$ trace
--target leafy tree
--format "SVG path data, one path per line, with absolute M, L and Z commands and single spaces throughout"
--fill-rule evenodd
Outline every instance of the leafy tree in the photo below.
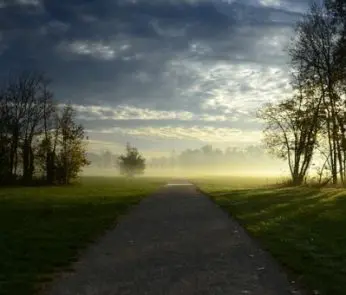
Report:
M 133 147 L 128 143 L 126 146 L 126 154 L 124 155 L 120 155 L 119 159 L 119 163 L 120 173 L 129 177 L 132 177 L 136 175 L 143 174 L 146 166 L 145 164 L 145 160 L 141 154 L 139 153 L 137 148 Z
M 69 183 L 76 178 L 83 167 L 89 165 L 89 161 L 87 159 L 85 139 L 86 138 L 83 126 L 76 123 L 75 119 L 76 115 L 76 112 L 71 105 L 66 105 L 63 109 L 59 119 L 58 148 L 56 155 L 56 177 L 58 182 L 65 184 Z

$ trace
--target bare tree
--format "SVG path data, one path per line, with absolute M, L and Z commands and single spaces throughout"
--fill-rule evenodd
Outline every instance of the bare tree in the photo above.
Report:
M 0 184 L 8 182 L 11 169 L 10 164 L 10 147 L 11 142 L 10 131 L 10 118 L 7 112 L 7 101 L 8 97 L 4 86 L 0 91 Z
M 84 130 L 83 126 L 79 125 L 75 122 L 75 112 L 71 106 L 66 106 L 60 114 L 53 98 L 53 94 L 49 89 L 50 81 L 41 73 L 28 71 L 8 79 L 0 90 L 0 183 L 7 184 L 21 179 L 26 184 L 32 183 L 36 172 L 43 172 L 48 183 L 55 183 L 59 177 L 60 183 L 67 183 L 78 175 L 80 168 L 87 164 Z
M 316 101 L 310 97 L 311 93 L 304 93 L 303 89 L 301 89 L 293 98 L 282 101 L 276 104 L 269 103 L 258 113 L 258 117 L 265 122 L 264 137 L 264 142 L 267 147 L 269 152 L 280 158 L 287 160 L 292 180 L 292 185 L 299 185 L 303 182 L 311 163 L 317 139 L 317 133 L 319 128 L 318 121 L 318 108 L 315 107 Z

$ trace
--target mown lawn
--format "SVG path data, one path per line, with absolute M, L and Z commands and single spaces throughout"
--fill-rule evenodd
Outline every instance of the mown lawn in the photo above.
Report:
M 166 182 L 165 179 L 143 178 L 128 180 L 120 178 L 83 178 L 80 184 L 63 187 L 36 187 L 0 188 L 0 295 L 22 295 L 35 294 L 41 284 L 50 280 L 53 273 L 69 269 L 71 263 L 77 259 L 79 253 L 88 243 L 93 241 L 109 227 L 114 226 L 119 215 L 124 214 L 132 205 L 136 204 L 145 196 L 153 192 Z
M 252 188 L 246 188 L 246 180 L 237 178 L 209 179 L 203 179 L 191 180 L 203 191 L 209 194 L 215 202 L 225 209 L 241 223 L 253 236 L 259 240 L 263 247 L 270 251 L 285 268 L 299 281 L 301 285 L 314 294 L 338 295 L 346 294 L 346 189 L 316 189 L 304 187 L 294 188 L 282 188 L 258 187 L 266 182 L 257 178 L 257 184 L 253 179 L 248 181 Z

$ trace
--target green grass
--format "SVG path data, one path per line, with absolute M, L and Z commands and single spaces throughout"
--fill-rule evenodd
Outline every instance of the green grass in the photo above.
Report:
M 346 294 L 346 189 L 316 189 L 304 187 L 294 188 L 287 188 L 259 187 L 258 184 L 265 184 L 264 180 L 247 180 L 252 188 L 246 188 L 246 179 L 235 178 L 211 179 L 204 178 L 191 181 L 198 185 L 201 190 L 209 194 L 215 202 L 225 209 L 245 227 L 251 235 L 258 239 L 263 247 L 271 252 L 284 267 L 298 280 L 301 285 L 312 292 L 318 290 L 319 294 L 334 295 Z
M 54 273 L 70 269 L 71 265 L 77 258 L 80 251 L 102 234 L 105 230 L 114 225 L 119 215 L 124 214 L 132 205 L 136 204 L 145 196 L 153 192 L 161 185 L 165 183 L 165 179 L 149 179 L 143 178 L 128 180 L 117 178 L 83 178 L 80 184 L 63 187 L 56 187 L 4 188 L 0 189 L 0 295 L 24 295 L 35 294 L 40 285 L 51 280 Z

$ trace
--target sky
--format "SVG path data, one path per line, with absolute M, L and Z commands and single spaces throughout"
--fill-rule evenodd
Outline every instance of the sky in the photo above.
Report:
M 285 50 L 293 34 L 294 25 L 308 9 L 308 0 L 78 0 L 0 0 L 0 77 L 23 70 L 33 69 L 45 72 L 51 79 L 55 97 L 61 103 L 71 102 L 78 111 L 78 119 L 85 127 L 90 138 L 89 149 L 96 152 L 106 149 L 118 152 L 129 142 L 148 154 L 158 155 L 190 148 L 198 148 L 208 143 L 216 147 L 241 146 L 260 143 L 262 126 L 255 116 L 256 111 L 263 103 L 285 98 L 290 95 L 288 56 Z

